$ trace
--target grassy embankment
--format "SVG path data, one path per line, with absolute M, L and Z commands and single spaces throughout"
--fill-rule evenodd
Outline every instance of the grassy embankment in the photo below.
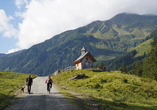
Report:
M 4 72 L 0 71 L 0 109 L 1 109 L 9 105 L 10 104 L 10 100 L 13 98 L 16 91 L 25 84 L 25 81 L 28 76 L 28 74 L 17 73 L 9 72 Z M 32 75 L 33 78 L 37 76 L 33 75 Z
M 54 82 L 62 86 L 64 86 L 64 88 L 69 89 L 76 92 L 76 91 L 82 94 L 85 94 L 95 99 L 101 106 L 100 108 L 103 110 L 152 110 L 156 110 L 157 106 L 157 82 L 149 79 L 138 77 L 133 75 L 123 74 L 122 73 L 118 71 L 104 72 L 94 72 L 91 70 L 71 70 L 73 71 L 64 72 L 58 75 L 53 77 Z M 71 80 L 68 79 L 78 74 L 83 73 L 90 78 L 83 79 Z

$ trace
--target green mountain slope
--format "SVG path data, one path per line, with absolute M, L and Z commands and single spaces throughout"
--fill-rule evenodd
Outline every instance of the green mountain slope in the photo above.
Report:
M 146 38 L 150 33 L 157 28 L 157 16 L 140 15 L 123 13 L 117 15 L 109 20 L 105 21 L 96 21 L 91 23 L 87 25 L 74 30 L 70 30 L 57 35 L 46 41 L 42 43 L 35 45 L 28 49 L 23 51 L 20 53 L 13 56 L 0 58 L 0 70 L 11 71 L 26 73 L 30 73 L 40 75 L 46 75 L 51 74 L 58 69 L 62 69 L 68 66 L 72 66 L 74 61 L 80 54 L 80 48 L 85 47 L 95 57 L 97 61 L 104 61 L 109 60 L 121 55 L 125 52 L 131 48 L 135 47 L 140 44 L 141 40 Z
M 151 53 L 150 52 L 151 48 L 151 44 L 153 41 L 153 39 L 150 39 L 142 43 L 136 47 L 130 50 L 131 51 L 132 50 L 136 50 L 137 52 L 137 54 L 133 57 L 136 58 L 142 56 L 145 54 Z
M 139 45 L 133 48 L 131 48 L 128 50 L 129 51 L 120 56 L 115 58 L 116 59 L 109 60 L 111 61 L 106 62 L 108 69 L 109 67 L 112 71 L 113 70 L 115 65 L 116 65 L 117 68 L 119 68 L 123 62 L 127 67 L 128 65 L 128 70 L 132 69 L 131 68 L 132 63 L 138 60 L 139 61 L 143 60 L 143 58 L 145 58 L 147 54 L 149 54 L 151 50 L 152 46 L 153 39 L 156 39 L 157 41 L 157 29 L 151 33 L 150 36 L 146 37 Z

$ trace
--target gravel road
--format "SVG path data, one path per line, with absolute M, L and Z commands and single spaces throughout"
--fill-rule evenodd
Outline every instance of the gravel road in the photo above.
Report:
M 24 96 L 17 101 L 17 102 L 3 110 L 80 110 L 75 107 L 77 106 L 73 106 L 59 91 L 53 86 L 50 94 L 47 92 L 46 85 L 45 81 L 47 77 L 38 77 L 34 79 L 33 82 L 31 93 L 32 94 L 28 94 L 27 92 L 27 88 L 25 88 L 25 92 Z

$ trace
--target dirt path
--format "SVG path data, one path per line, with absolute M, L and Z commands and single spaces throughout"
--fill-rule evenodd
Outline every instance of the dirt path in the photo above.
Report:
M 51 93 L 49 94 L 46 89 L 46 85 L 45 81 L 47 77 L 38 77 L 34 79 L 33 82 L 31 93 L 32 94 L 28 94 L 27 92 L 27 88 L 25 88 L 25 92 L 26 92 L 22 98 L 14 104 L 5 109 L 6 110 L 79 110 L 68 101 L 57 89 L 53 86 L 51 90 Z

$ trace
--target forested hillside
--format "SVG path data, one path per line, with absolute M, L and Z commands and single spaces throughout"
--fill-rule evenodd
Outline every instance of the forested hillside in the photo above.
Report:
M 112 70 L 118 70 L 122 65 L 123 63 L 126 67 L 127 66 L 128 71 L 132 69 L 132 68 L 134 62 L 138 63 L 135 61 L 143 62 L 143 59 L 147 56 L 152 55 L 154 54 L 151 54 L 153 48 L 156 48 L 155 45 L 154 40 L 157 40 L 157 29 L 154 31 L 148 36 L 143 40 L 142 40 L 141 44 L 137 46 L 134 48 L 132 48 L 122 55 L 114 59 L 104 63 L 106 63 L 107 68 L 110 68 Z M 155 59 L 155 54 L 154 57 Z
M 109 20 L 105 21 L 96 21 L 91 23 L 87 25 L 74 30 L 70 30 L 57 35 L 46 41 L 42 43 L 35 45 L 30 48 L 12 56 L 8 56 L 1 58 L 0 56 L 0 70 L 7 71 L 11 71 L 25 73 L 30 73 L 40 75 L 47 75 L 51 74 L 58 69 L 62 69 L 68 66 L 72 66 L 75 59 L 80 55 L 80 51 L 83 46 L 95 57 L 98 62 L 101 62 L 113 59 L 119 56 L 140 44 L 142 40 L 146 38 L 153 31 L 157 28 L 157 16 L 149 15 L 143 15 L 129 14 L 123 13 L 115 16 Z M 113 63 L 109 63 L 110 67 L 114 67 Z
M 0 54 L 0 58 L 5 56 L 5 54 Z

